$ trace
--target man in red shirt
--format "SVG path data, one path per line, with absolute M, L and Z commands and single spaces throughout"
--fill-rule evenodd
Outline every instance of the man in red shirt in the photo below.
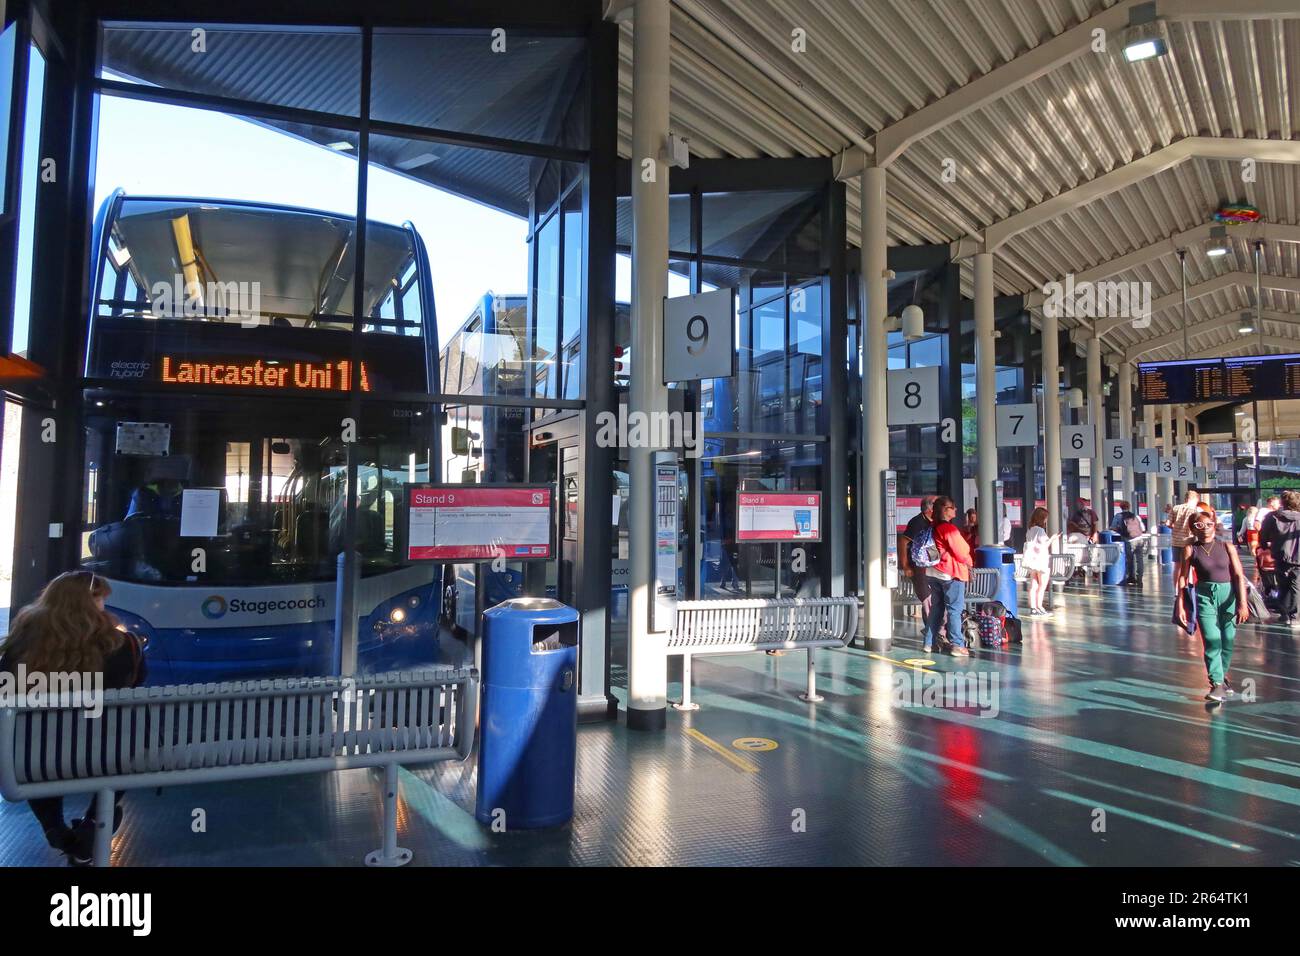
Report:
M 928 652 L 932 650 L 945 615 L 951 656 L 970 657 L 970 652 L 964 645 L 961 623 L 966 587 L 973 561 L 971 549 L 961 532 L 952 522 L 958 510 L 950 497 L 941 496 L 934 501 L 933 512 L 934 518 L 933 537 L 940 554 L 940 562 L 926 570 L 932 601 L 924 632 L 924 649 Z

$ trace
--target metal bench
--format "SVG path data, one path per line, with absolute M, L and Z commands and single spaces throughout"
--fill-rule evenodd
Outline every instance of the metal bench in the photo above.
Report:
M 965 603 L 970 606 L 980 605 L 995 600 L 999 590 L 1001 581 L 1001 571 L 996 568 L 972 568 L 965 592 Z
M 102 692 L 102 713 L 97 717 L 84 708 L 94 700 L 80 693 L 43 705 L 33 703 L 0 709 L 0 792 L 8 801 L 96 792 L 94 863 L 101 867 L 109 864 L 116 791 L 383 766 L 384 846 L 366 856 L 367 865 L 398 866 L 411 860 L 411 851 L 397 847 L 397 766 L 467 758 L 472 746 L 477 716 L 477 672 L 469 668 L 440 668 L 355 678 L 305 678 L 239 683 L 152 687 Z
M 1050 558 L 1049 571 L 1049 580 L 1052 585 L 1061 586 L 1071 578 L 1076 566 L 1074 554 L 1052 554 Z
M 809 701 L 823 700 L 815 691 L 814 649 L 821 647 L 841 647 L 850 642 L 856 633 L 859 611 L 859 601 L 853 597 L 828 598 L 712 600 L 678 602 L 675 629 L 668 635 L 667 654 L 683 657 L 682 701 L 674 706 L 680 710 L 693 710 L 699 707 L 691 701 L 691 660 L 693 656 L 785 649 L 807 651 L 807 690 L 800 698 Z
M 916 618 L 921 617 L 921 611 L 925 602 L 919 598 L 916 591 L 914 578 L 900 574 L 898 585 L 893 591 L 893 597 L 895 606 L 904 610 L 907 617 Z
M 917 595 L 914 584 L 914 579 L 900 574 L 898 581 L 898 585 L 893 592 L 895 603 L 902 607 L 917 607 L 922 606 L 924 602 Z

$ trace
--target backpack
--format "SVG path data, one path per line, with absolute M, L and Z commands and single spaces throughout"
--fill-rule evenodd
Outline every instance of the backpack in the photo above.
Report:
M 1023 642 L 1023 633 L 1021 623 L 1019 619 L 1008 614 L 1004 620 L 1004 630 L 1007 643 L 1012 644 L 1019 644 Z
M 999 601 L 990 601 L 981 605 L 976 614 L 980 645 L 987 648 L 999 648 L 1007 641 L 1005 606 Z
M 1300 515 L 1294 512 L 1280 510 L 1272 513 L 1275 528 L 1271 543 L 1274 557 L 1277 562 L 1288 565 L 1300 565 Z
M 918 533 L 911 543 L 909 549 L 909 557 L 913 566 L 919 568 L 927 568 L 936 566 L 942 557 L 935 541 L 932 526 L 927 526 Z

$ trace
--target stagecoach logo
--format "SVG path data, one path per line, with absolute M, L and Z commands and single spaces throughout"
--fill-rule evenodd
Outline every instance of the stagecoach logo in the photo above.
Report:
M 237 598 L 228 600 L 219 595 L 210 595 L 202 604 L 200 609 L 203 616 L 211 620 L 219 619 L 228 614 L 251 614 L 262 615 L 279 611 L 313 610 L 324 608 L 326 604 L 325 597 L 318 595 L 310 597 L 251 601 Z
M 209 619 L 218 619 L 225 615 L 227 608 L 227 603 L 224 598 L 217 595 L 213 595 L 208 597 L 203 603 L 201 607 L 201 611 L 204 616 Z
M 535 505 L 541 505 L 543 502 L 543 494 L 539 492 L 532 493 L 532 503 Z

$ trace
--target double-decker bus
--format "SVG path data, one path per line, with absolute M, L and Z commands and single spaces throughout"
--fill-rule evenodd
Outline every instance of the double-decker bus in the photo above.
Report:
M 351 453 L 357 474 L 356 548 L 359 554 L 357 671 L 363 673 L 437 660 L 439 568 L 405 562 L 400 515 L 403 482 L 439 480 L 437 409 L 383 398 L 390 393 L 437 393 L 436 319 L 425 246 L 413 227 L 367 222 L 359 379 L 363 397 L 360 421 L 348 417 L 357 234 L 355 219 L 325 212 L 249 202 L 128 196 L 118 190 L 99 209 L 95 230 L 94 284 L 86 355 L 83 564 L 111 581 L 110 611 L 144 639 L 153 683 L 336 673 L 340 652 L 336 623 Z

